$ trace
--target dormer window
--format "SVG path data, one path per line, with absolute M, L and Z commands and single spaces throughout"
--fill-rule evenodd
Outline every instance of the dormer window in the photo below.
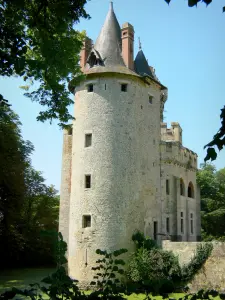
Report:
M 87 87 L 87 91 L 89 92 L 93 92 L 93 84 L 89 84 Z
M 127 84 L 121 84 L 121 91 L 123 92 L 127 92 Z

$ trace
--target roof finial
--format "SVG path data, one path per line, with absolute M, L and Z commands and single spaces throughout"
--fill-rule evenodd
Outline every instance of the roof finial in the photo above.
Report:
M 114 2 L 110 1 L 110 9 L 113 10 L 113 3 Z
M 139 50 L 142 50 L 141 41 L 140 42 L 140 37 L 138 38 L 139 42 Z

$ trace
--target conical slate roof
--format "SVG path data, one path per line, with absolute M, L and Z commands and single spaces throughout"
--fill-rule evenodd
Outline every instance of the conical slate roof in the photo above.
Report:
M 105 20 L 105 22 L 98 37 L 94 46 L 94 49 L 99 52 L 100 56 L 103 61 L 104 66 L 109 67 L 107 66 L 111 66 L 120 65 L 125 66 L 125 64 L 122 57 L 122 49 L 121 30 L 113 9 L 113 5 L 111 1 L 111 3 L 110 8 Z
M 144 76 L 142 75 L 147 75 L 151 77 L 152 78 L 154 78 L 154 75 L 150 69 L 150 68 L 143 52 L 141 48 L 138 52 L 134 62 L 135 70 L 139 75 Z

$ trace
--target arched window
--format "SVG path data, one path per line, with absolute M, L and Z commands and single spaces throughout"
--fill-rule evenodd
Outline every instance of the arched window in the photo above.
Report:
M 180 195 L 185 196 L 185 187 L 183 179 L 181 177 L 180 182 Z
M 194 187 L 192 182 L 190 182 L 188 186 L 188 197 L 190 198 L 194 198 Z

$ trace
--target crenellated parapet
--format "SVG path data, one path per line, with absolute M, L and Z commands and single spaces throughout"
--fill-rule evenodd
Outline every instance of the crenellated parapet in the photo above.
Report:
M 197 169 L 197 154 L 190 150 L 190 149 L 184 147 L 179 143 L 181 142 L 173 141 L 174 142 L 161 141 L 160 150 L 161 148 L 161 162 L 167 164 L 176 165 L 184 168 L 188 170 L 196 171 Z
M 171 124 L 171 128 L 167 128 L 167 123 L 165 123 L 161 122 L 161 139 L 162 141 L 171 142 L 180 142 L 178 143 L 182 144 L 182 129 L 179 124 L 178 122 L 172 122 Z

